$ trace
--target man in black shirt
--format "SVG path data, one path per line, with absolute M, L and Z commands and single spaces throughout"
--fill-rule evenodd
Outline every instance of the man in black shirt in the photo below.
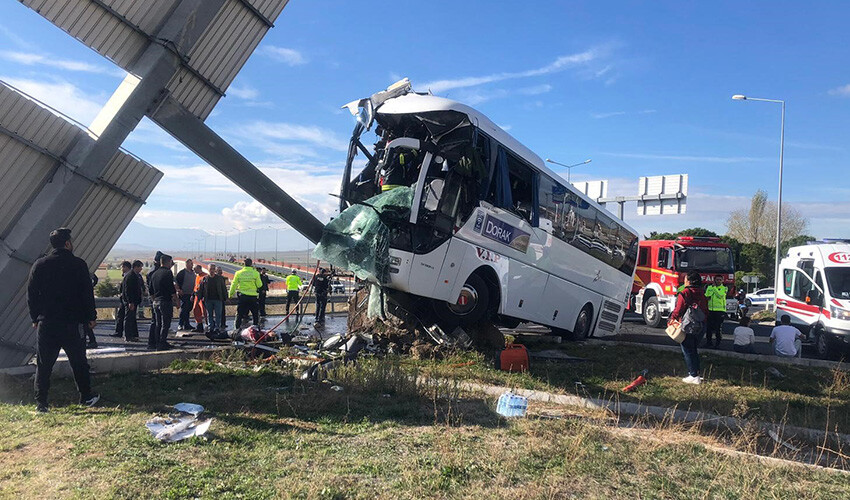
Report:
M 325 319 L 325 311 L 327 303 L 328 293 L 331 280 L 331 275 L 328 274 L 326 269 L 321 268 L 319 274 L 316 275 L 313 287 L 316 297 L 316 303 L 315 324 L 323 324 Z
M 126 273 L 122 282 L 121 293 L 121 299 L 126 311 L 124 319 L 123 333 L 126 340 L 130 342 L 138 342 L 138 337 L 137 312 L 142 300 L 142 280 L 141 276 L 142 262 L 137 260 L 132 263 L 132 267 L 130 271 Z
M 174 282 L 174 276 L 171 270 L 173 262 L 171 256 L 163 254 L 160 259 L 160 267 L 151 273 L 148 277 L 154 314 L 154 327 L 148 341 L 148 348 L 154 350 L 164 350 L 174 348 L 166 341 L 173 315 L 173 309 L 177 294 Z
M 125 316 L 127 312 L 127 305 L 124 299 L 124 293 L 123 289 L 124 285 L 124 279 L 132 270 L 132 264 L 128 261 L 123 261 L 121 265 L 122 275 L 122 280 L 119 286 L 119 293 L 120 305 L 116 314 L 115 327 L 115 332 L 109 336 L 114 337 L 120 337 L 124 336 L 124 330 Z
M 74 256 L 70 229 L 60 228 L 50 233 L 50 243 L 54 250 L 48 255 L 37 260 L 31 269 L 27 290 L 28 306 L 33 325 L 37 330 L 37 369 L 35 381 L 35 394 L 38 412 L 46 412 L 48 408 L 48 395 L 51 374 L 60 350 L 64 350 L 68 358 L 80 396 L 80 403 L 89 406 L 96 404 L 100 396 L 91 391 L 89 367 L 86 356 L 84 324 L 93 330 L 96 324 L 96 312 L 92 284 L 87 264 L 81 259 Z
M 162 251 L 157 251 L 154 258 L 153 263 L 153 267 L 148 273 L 146 277 L 146 285 L 149 297 L 152 297 L 151 278 L 153 274 L 160 266 L 160 260 L 162 255 Z M 149 339 L 154 337 L 155 324 L 154 313 L 154 308 L 151 302 L 151 320 L 149 326 Z
M 269 292 L 270 279 L 268 276 L 266 268 L 260 268 L 260 277 L 262 284 L 258 291 L 259 314 L 262 319 L 266 316 L 266 301 L 268 290 Z

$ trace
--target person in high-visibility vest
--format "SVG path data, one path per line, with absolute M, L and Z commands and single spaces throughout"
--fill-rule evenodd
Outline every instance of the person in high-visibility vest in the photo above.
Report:
M 259 305 L 258 300 L 259 290 L 263 285 L 258 271 L 254 269 L 252 259 L 246 258 L 244 262 L 244 267 L 235 273 L 229 292 L 229 297 L 233 297 L 238 290 L 239 294 L 235 327 L 238 331 L 250 310 L 252 316 L 254 326 L 259 324 Z
M 297 304 L 299 300 L 299 290 L 302 284 L 302 280 L 297 274 L 295 269 L 291 269 L 291 274 L 286 277 L 287 296 L 286 307 L 286 314 L 289 315 L 290 304 Z
M 705 295 L 708 301 L 709 314 L 707 320 L 707 330 L 706 347 L 712 347 L 712 335 L 713 333 L 716 338 L 713 348 L 719 348 L 722 338 L 722 327 L 726 313 L 726 300 L 728 292 L 727 287 L 723 285 L 723 277 L 717 274 L 714 278 L 714 283 L 706 288 Z

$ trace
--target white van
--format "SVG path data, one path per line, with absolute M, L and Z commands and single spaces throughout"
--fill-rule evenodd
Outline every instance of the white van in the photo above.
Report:
M 841 353 L 850 342 L 850 240 L 826 240 L 792 248 L 780 264 L 781 282 L 777 283 L 776 293 L 777 323 L 784 313 L 789 315 L 792 323 L 810 338 L 814 337 L 817 353 L 825 359 Z

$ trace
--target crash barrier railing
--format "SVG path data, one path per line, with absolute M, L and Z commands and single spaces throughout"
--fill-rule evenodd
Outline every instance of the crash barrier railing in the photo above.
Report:
M 95 307 L 98 309 L 116 309 L 120 307 L 120 299 L 117 297 L 95 297 Z M 331 314 L 335 313 L 335 304 L 346 304 L 351 296 L 350 294 L 329 294 L 327 302 L 330 310 L 328 312 Z M 286 303 L 286 295 L 276 295 L 274 296 L 267 296 L 266 301 L 266 305 L 278 305 Z M 308 304 L 315 303 L 315 295 L 311 294 L 307 297 L 304 297 L 302 304 Z M 225 305 L 237 305 L 237 299 L 233 298 L 225 301 Z M 145 309 L 151 306 L 150 300 L 146 298 L 142 303 L 142 308 Z

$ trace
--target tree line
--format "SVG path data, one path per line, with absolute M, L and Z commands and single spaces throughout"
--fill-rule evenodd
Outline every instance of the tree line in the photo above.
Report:
M 717 237 L 730 246 L 735 263 L 736 273 L 736 286 L 744 288 L 743 275 L 758 275 L 760 284 L 770 286 L 774 281 L 774 267 L 776 228 L 776 204 L 767 199 L 767 193 L 760 189 L 753 197 L 749 208 L 739 209 L 731 212 L 726 220 L 727 233 L 723 236 L 702 227 L 694 227 L 673 233 L 665 232 L 651 232 L 645 239 L 658 240 L 674 239 L 681 236 L 708 237 Z M 780 249 L 782 255 L 786 254 L 788 249 L 817 239 L 805 233 L 808 229 L 808 219 L 792 206 L 783 203 L 782 222 L 782 239 Z

